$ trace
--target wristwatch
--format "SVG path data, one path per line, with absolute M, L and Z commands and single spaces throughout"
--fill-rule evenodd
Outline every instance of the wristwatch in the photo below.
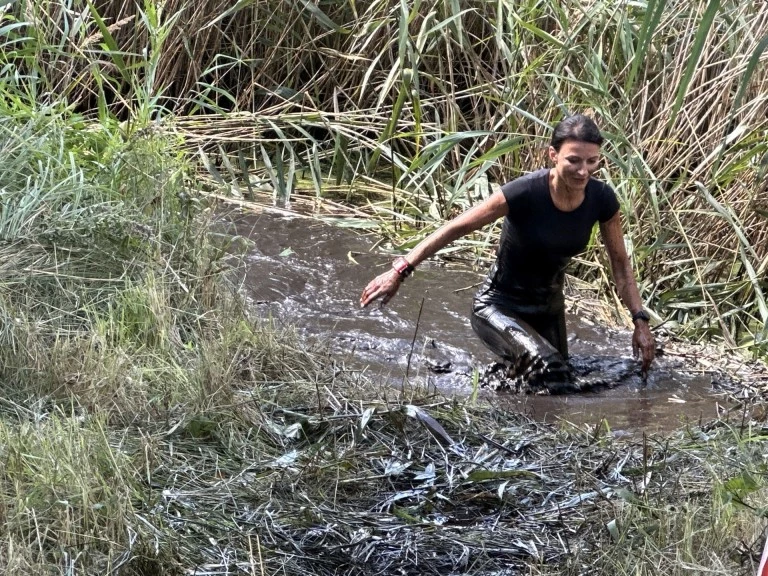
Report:
M 403 279 L 407 278 L 415 269 L 404 257 L 397 257 L 393 262 L 392 267 L 401 277 Z
M 649 322 L 650 320 L 650 316 L 642 309 L 632 314 L 632 321 L 635 322 L 639 320 L 644 320 L 642 321 Z

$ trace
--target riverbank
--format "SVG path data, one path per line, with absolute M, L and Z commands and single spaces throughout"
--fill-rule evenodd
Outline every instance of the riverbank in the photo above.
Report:
M 604 426 L 581 428 L 540 424 L 520 414 L 501 411 L 484 402 L 436 397 L 415 385 L 402 392 L 356 379 L 330 358 L 301 352 L 301 343 L 264 325 L 241 326 L 240 336 L 249 335 L 251 346 L 236 345 L 225 375 L 248 374 L 238 386 L 221 378 L 205 383 L 211 394 L 204 408 L 193 399 L 175 404 L 159 419 L 150 406 L 101 405 L 71 397 L 66 403 L 43 398 L 3 402 L 0 430 L 5 463 L 1 475 L 4 527 L 2 562 L 8 574 L 223 574 L 518 574 L 753 574 L 762 544 L 768 494 L 763 476 L 768 428 L 748 414 L 731 414 L 728 418 L 668 434 L 632 440 L 614 438 Z M 275 371 L 267 378 L 263 363 L 271 363 Z

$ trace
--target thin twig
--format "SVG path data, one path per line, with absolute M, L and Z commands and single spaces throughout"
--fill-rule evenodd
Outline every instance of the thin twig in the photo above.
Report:
M 411 341 L 410 348 L 407 359 L 407 363 L 405 376 L 405 380 L 408 380 L 412 357 L 413 352 L 418 331 L 421 317 L 426 296 L 424 296 L 421 301 L 413 336 Z

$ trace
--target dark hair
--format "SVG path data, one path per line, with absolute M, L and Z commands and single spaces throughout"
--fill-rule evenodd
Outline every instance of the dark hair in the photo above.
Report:
M 590 118 L 582 114 L 574 114 L 563 119 L 555 126 L 551 141 L 551 146 L 558 152 L 563 144 L 566 140 L 572 140 L 602 145 L 604 139 L 599 130 L 595 122 Z

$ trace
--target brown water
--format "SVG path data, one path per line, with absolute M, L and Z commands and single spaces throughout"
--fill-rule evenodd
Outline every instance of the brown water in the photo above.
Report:
M 349 367 L 402 386 L 405 379 L 425 381 L 447 394 L 470 395 L 473 370 L 497 360 L 472 331 L 468 320 L 472 297 L 483 275 L 469 271 L 450 270 L 425 262 L 384 309 L 375 305 L 361 311 L 358 303 L 360 292 L 371 278 L 390 267 L 391 258 L 375 251 L 371 240 L 354 232 L 309 219 L 260 214 L 239 216 L 234 222 L 237 233 L 255 242 L 247 258 L 245 283 L 258 309 L 298 328 L 307 336 L 328 343 L 335 355 Z M 567 317 L 569 346 L 573 359 L 603 366 L 607 378 L 616 370 L 624 375 L 618 387 L 571 395 L 543 396 L 480 392 L 514 409 L 524 411 L 542 420 L 563 419 L 576 424 L 593 423 L 606 419 L 612 430 L 633 433 L 677 428 L 684 421 L 695 422 L 715 417 L 718 399 L 712 393 L 712 376 L 688 370 L 681 360 L 668 357 L 658 358 L 645 383 L 639 376 L 639 366 L 631 357 L 631 332 L 588 325 L 574 317 Z

